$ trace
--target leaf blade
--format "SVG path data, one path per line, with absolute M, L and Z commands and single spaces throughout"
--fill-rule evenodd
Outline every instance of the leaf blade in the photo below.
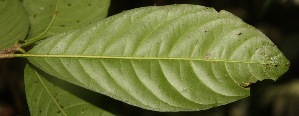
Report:
M 27 39 L 41 38 L 55 35 L 76 29 L 81 28 L 85 26 L 100 20 L 107 16 L 108 10 L 110 4 L 110 0 L 82 0 L 78 1 L 78 0 L 65 1 L 61 0 L 45 1 L 39 1 L 25 0 L 23 4 L 27 10 L 31 26 Z
M 20 40 L 25 39 L 26 36 L 29 28 L 29 21 L 24 8 L 20 2 L 16 0 L 9 0 L 5 1 L 0 1 L 0 28 L 0 42 L 1 42 L 0 46 L 0 50 L 11 47 L 17 43 L 19 39 Z
M 55 76 L 89 89 L 142 108 L 160 111 L 180 111 L 201 110 L 225 104 L 249 96 L 249 90 L 243 87 L 247 83 L 265 79 L 276 79 L 288 69 L 288 61 L 272 42 L 263 34 L 237 17 L 225 11 L 218 12 L 209 8 L 193 5 L 174 5 L 170 6 L 141 8 L 125 12 L 115 16 L 106 19 L 93 26 L 87 28 L 56 36 L 42 42 L 36 46 L 26 55 L 31 63 L 45 71 Z
M 100 109 L 76 96 L 57 85 L 58 80 L 54 85 L 53 80 L 53 79 L 50 78 L 55 78 L 48 75 L 40 71 L 35 70 L 32 66 L 27 65 L 25 68 L 25 82 L 26 92 L 27 102 L 28 102 L 31 115 L 100 115 L 104 116 L 113 115 L 108 112 L 104 110 Z M 65 87 L 69 85 L 64 85 L 64 87 Z

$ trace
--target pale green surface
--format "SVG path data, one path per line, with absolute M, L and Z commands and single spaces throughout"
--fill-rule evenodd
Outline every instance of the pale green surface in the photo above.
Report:
M 59 85 L 55 84 L 53 84 L 53 78 L 56 78 L 51 76 L 50 76 L 40 71 L 35 70 L 31 66 L 27 65 L 24 72 L 25 72 L 25 86 L 27 101 L 29 106 L 30 112 L 32 116 L 57 116 L 61 115 L 78 116 L 111 116 L 112 114 L 99 108 L 94 106 L 87 102 L 63 89 Z M 82 93 L 80 94 L 84 94 L 86 93 Z M 58 82 L 57 80 L 56 83 Z M 66 86 L 68 85 L 63 85 Z
M 144 8 L 140 8 L 124 12 L 114 16 L 107 18 L 93 26 L 87 28 L 56 36 L 41 42 L 26 54 L 22 55 L 28 57 L 29 61 L 46 72 L 67 81 L 133 105 L 147 109 L 159 111 L 182 111 L 201 110 L 229 103 L 245 97 L 249 96 L 249 89 L 242 87 L 258 80 L 269 79 L 275 80 L 288 70 L 289 62 L 271 41 L 263 34 L 253 27 L 245 23 L 235 16 L 225 11 L 217 12 L 213 9 L 194 5 L 173 5 L 160 7 L 156 6 Z
M 55 35 L 69 31 L 75 29 L 77 29 L 95 22 L 101 20 L 107 16 L 108 10 L 110 4 L 110 0 L 24 0 L 24 5 L 29 15 L 30 22 L 30 26 L 29 35 L 26 39 L 32 39 L 42 34 L 41 38 L 42 37 L 46 37 Z M 53 18 L 56 12 L 57 16 Z M 50 28 L 46 31 L 47 26 Z M 52 24 L 51 23 L 52 20 L 54 20 Z
M 28 31 L 29 26 L 29 22 L 28 17 L 24 8 L 20 2 L 18 1 L 20 0 L 1 0 L 0 3 L 0 51 L 6 48 L 8 48 L 14 45 L 18 40 L 25 39 L 26 36 Z

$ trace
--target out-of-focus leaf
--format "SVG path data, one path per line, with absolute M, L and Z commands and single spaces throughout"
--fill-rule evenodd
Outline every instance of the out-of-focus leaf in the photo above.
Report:
M 291 34 L 288 36 L 287 36 L 284 38 L 285 40 L 281 47 L 283 49 L 281 49 L 282 51 L 285 55 L 291 62 L 295 62 L 298 63 L 299 59 L 299 33 L 294 33 L 296 34 Z
M 29 26 L 29 22 L 28 17 L 26 14 L 26 11 L 22 5 L 19 1 L 20 0 L 1 0 L 0 3 L 0 51 L 6 48 L 12 47 L 18 40 L 25 39 L 26 36 L 28 31 Z
M 29 36 L 26 38 L 31 39 L 37 37 L 37 36 L 42 37 L 46 37 L 66 32 L 74 29 L 81 28 L 91 23 L 101 20 L 107 16 L 108 9 L 110 4 L 110 0 L 24 0 L 23 4 L 27 10 L 29 15 L 30 25 Z
M 78 116 L 108 116 L 112 115 L 112 114 L 97 107 L 87 102 L 58 86 L 55 83 L 51 82 L 51 78 L 56 78 L 51 76 L 50 76 L 41 71 L 38 71 L 31 67 L 32 66 L 27 65 L 24 72 L 25 72 L 25 86 L 27 101 L 29 106 L 30 112 L 32 116 L 57 116 L 61 115 Z
M 299 108 L 299 80 L 294 78 L 295 79 L 289 82 L 276 86 L 272 86 L 265 88 L 264 92 L 259 95 L 261 95 L 260 99 L 258 99 L 254 105 L 260 110 L 268 111 L 270 111 L 264 108 L 267 108 L 271 109 L 270 112 L 265 112 L 268 113 L 274 114 L 277 116 L 288 115 L 295 116 L 299 115 L 298 106 Z
M 180 111 L 201 110 L 229 103 L 245 97 L 249 96 L 249 89 L 245 87 L 258 80 L 269 79 L 275 80 L 288 70 L 289 62 L 273 43 L 263 34 L 253 27 L 245 23 L 237 17 L 225 11 L 218 12 L 210 8 L 194 5 L 171 5 L 169 6 L 155 6 L 135 9 L 107 18 L 93 26 L 52 37 L 41 42 L 26 54 L 20 55 L 28 58 L 31 63 L 48 73 L 67 81 L 133 105 L 147 109 L 162 111 Z

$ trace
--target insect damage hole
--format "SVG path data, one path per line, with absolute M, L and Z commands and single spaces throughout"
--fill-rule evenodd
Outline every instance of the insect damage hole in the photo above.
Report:
M 249 90 L 250 88 L 251 82 L 244 82 L 240 84 L 237 84 L 241 87 Z

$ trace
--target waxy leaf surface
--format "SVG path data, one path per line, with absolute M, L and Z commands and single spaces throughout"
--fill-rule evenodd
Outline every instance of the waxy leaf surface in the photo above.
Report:
M 253 27 L 245 23 L 240 19 L 232 14 L 225 11 L 218 12 L 211 8 L 194 5 L 170 5 L 168 6 L 155 6 L 133 9 L 105 19 L 89 27 L 71 32 L 52 37 L 41 42 L 26 54 L 21 55 L 27 57 L 31 63 L 46 72 L 59 78 L 94 91 L 104 94 L 132 105 L 152 110 L 161 111 L 182 111 L 201 110 L 229 103 L 248 96 L 250 92 L 247 86 L 252 83 L 258 80 L 269 79 L 275 80 L 288 70 L 289 62 L 273 43 L 263 34 Z

